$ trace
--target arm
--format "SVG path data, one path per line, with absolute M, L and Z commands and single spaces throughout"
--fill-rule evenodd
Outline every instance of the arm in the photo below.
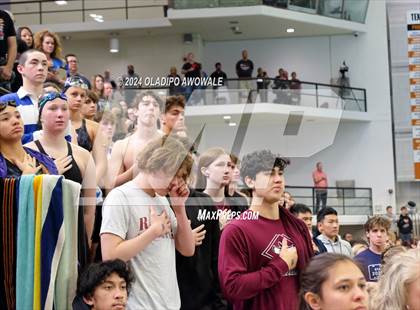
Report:
M 5 66 L 7 69 L 8 78 L 6 79 L 10 79 L 13 68 L 14 63 L 16 59 L 17 53 L 17 45 L 16 38 L 15 36 L 11 36 L 7 38 L 8 51 L 7 54 L 7 62 Z
M 106 138 L 103 132 L 99 131 L 95 136 L 95 138 L 92 151 L 92 155 L 94 159 L 96 166 L 96 184 L 102 185 L 105 183 L 103 179 L 106 174 L 108 166 L 107 157 L 107 153 L 106 153 L 108 145 Z
M 117 178 L 123 171 L 123 156 L 122 149 L 123 151 L 122 142 L 124 140 L 116 141 L 112 149 L 111 158 L 109 162 L 107 177 L 105 183 L 105 187 L 109 190 L 115 187 L 117 182 Z
M 150 212 L 151 224 L 144 232 L 132 239 L 126 240 L 120 237 L 123 235 L 123 230 L 128 231 L 128 221 L 127 216 L 122 209 L 127 207 L 119 203 L 107 205 L 107 201 L 105 201 L 104 210 L 103 227 L 105 224 L 105 232 L 101 234 L 102 255 L 104 260 L 119 258 L 125 261 L 129 260 L 145 249 L 153 240 L 170 232 L 171 230 L 171 225 L 167 213 L 163 212 L 158 216 L 152 206 Z M 113 231 L 119 230 L 120 231 L 119 235 L 109 232 L 109 226 L 114 226 Z M 116 230 L 114 225 L 109 225 L 109 221 L 117 221 L 118 228 Z
M 150 228 L 143 233 L 134 238 L 129 240 L 125 240 L 118 236 L 110 233 L 101 234 L 101 243 L 103 260 L 109 260 L 118 258 L 123 260 L 127 262 L 128 261 L 146 248 L 157 236 L 154 230 Z
M 221 236 L 219 251 L 219 258 L 218 267 L 221 286 L 225 296 L 231 300 L 244 300 L 252 298 L 264 290 L 278 284 L 280 279 L 289 269 L 286 262 L 276 255 L 268 262 L 268 264 L 257 271 L 249 272 L 249 267 L 247 264 L 249 254 L 245 241 L 245 237 L 242 231 L 237 227 L 233 225 L 228 225 Z
M 88 238 L 89 248 L 90 248 L 95 218 L 96 200 L 96 189 L 95 168 L 95 164 L 91 155 L 88 153 L 86 169 L 83 172 L 82 194 L 82 198 L 83 198 L 81 207 L 83 207 L 84 221 L 86 232 Z
M 195 251 L 195 239 L 191 227 L 190 223 L 186 214 L 185 203 L 189 195 L 189 190 L 186 184 L 183 180 L 178 180 L 178 184 L 170 189 L 170 197 L 171 205 L 176 217 L 177 223 L 177 229 L 175 237 L 175 246 L 182 256 L 193 256 Z

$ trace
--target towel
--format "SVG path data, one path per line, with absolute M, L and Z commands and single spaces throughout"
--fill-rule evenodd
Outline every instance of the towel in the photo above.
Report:
M 72 309 L 72 302 L 76 294 L 78 270 L 77 262 L 78 258 L 77 246 L 78 214 L 79 201 L 81 186 L 80 184 L 69 180 L 63 180 L 62 190 L 63 194 L 64 222 L 64 227 L 65 241 L 58 268 L 55 287 L 54 306 L 55 309 Z
M 34 198 L 33 185 L 34 175 L 24 175 L 20 177 L 19 188 L 19 205 L 17 238 L 17 266 L 16 275 L 17 279 L 16 288 L 16 309 L 28 309 L 32 308 L 33 300 L 33 281 L 28 281 L 28 279 L 33 279 L 34 267 L 34 263 L 33 259 L 34 255 L 34 233 L 35 229 L 34 216 Z

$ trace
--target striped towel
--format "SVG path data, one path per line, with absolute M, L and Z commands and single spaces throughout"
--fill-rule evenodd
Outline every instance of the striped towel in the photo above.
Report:
M 41 309 L 53 309 L 53 300 L 54 296 L 55 282 L 58 266 L 63 248 L 65 238 L 63 221 L 64 223 L 62 184 L 63 176 L 44 175 L 42 189 L 42 223 L 41 246 L 41 268 L 42 272 L 41 277 Z
M 15 309 L 15 295 L 16 279 L 15 275 L 16 265 L 16 246 L 17 242 L 16 238 L 17 218 L 17 204 L 18 200 L 17 196 L 18 184 L 17 180 L 10 178 L 3 179 L 0 179 L 0 201 L 1 205 L 0 220 L 0 247 L 1 251 L 0 256 L 0 309 Z
M 16 275 L 17 279 L 16 288 L 16 309 L 28 309 L 32 308 L 33 300 L 33 281 L 29 281 L 28 279 L 33 279 L 34 267 L 34 263 L 33 259 L 34 255 L 34 233 L 35 229 L 34 214 L 34 198 L 33 185 L 34 175 L 22 175 L 19 184 L 19 205 L 17 238 L 17 268 Z

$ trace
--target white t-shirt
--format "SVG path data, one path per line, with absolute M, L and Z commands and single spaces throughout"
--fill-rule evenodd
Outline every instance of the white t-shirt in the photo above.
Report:
M 174 237 L 177 227 L 176 217 L 165 197 L 158 196 L 152 197 L 136 186 L 134 182 L 130 181 L 112 190 L 104 201 L 101 233 L 112 233 L 125 240 L 132 239 L 144 232 L 150 225 L 150 206 L 153 206 L 158 214 L 166 210 L 171 222 L 172 232 L 156 239 L 148 246 L 129 261 L 133 270 L 135 278 L 128 300 L 127 308 L 135 310 L 144 309 L 180 309 L 180 297 L 176 274 L 175 253 L 175 242 Z

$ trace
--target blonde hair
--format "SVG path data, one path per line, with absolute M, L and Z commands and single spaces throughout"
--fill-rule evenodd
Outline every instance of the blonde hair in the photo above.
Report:
M 224 149 L 223 149 L 219 147 L 214 147 L 207 150 L 201 154 L 198 161 L 198 165 L 196 173 L 196 189 L 200 190 L 204 190 L 206 187 L 206 178 L 201 171 L 202 167 L 206 168 L 212 164 L 217 158 L 223 155 L 227 155 L 227 154 Z
M 413 249 L 403 253 L 395 255 L 387 262 L 387 267 L 385 271 L 382 275 L 379 280 L 377 289 L 375 290 L 371 299 L 371 310 L 405 310 L 407 301 L 407 286 L 420 276 L 420 249 Z
M 181 142 L 174 138 L 168 136 L 164 136 L 153 140 L 137 155 L 137 165 L 140 171 L 151 173 L 162 171 L 167 175 L 176 176 L 181 170 L 183 179 L 186 180 L 191 171 L 191 169 L 193 162 L 192 158 L 188 151 Z
M 360 243 L 356 243 L 352 248 L 352 252 L 353 256 L 355 256 L 368 249 L 368 246 L 365 244 Z
M 43 42 L 45 37 L 52 37 L 54 41 L 54 49 L 50 56 L 53 58 L 62 59 L 62 48 L 60 40 L 57 34 L 53 32 L 47 31 L 49 30 L 45 30 L 43 31 L 37 32 L 34 37 L 34 48 L 42 52 L 43 52 L 42 45 Z

